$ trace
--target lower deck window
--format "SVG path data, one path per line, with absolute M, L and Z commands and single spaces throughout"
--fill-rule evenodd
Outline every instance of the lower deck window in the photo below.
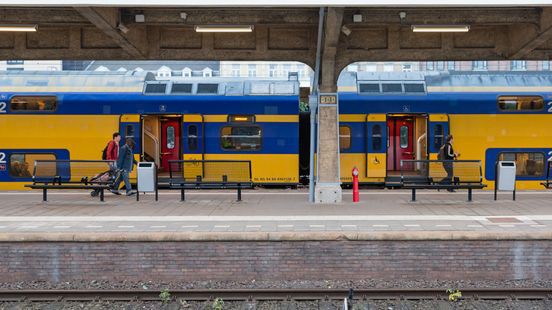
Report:
M 544 176 L 545 168 L 545 157 L 543 153 L 537 152 L 504 152 L 499 155 L 499 161 L 516 161 L 516 175 L 518 176 L 533 177 Z
M 261 148 L 262 134 L 262 129 L 258 126 L 224 126 L 221 131 L 221 147 L 225 150 L 232 150 L 245 151 L 258 150 Z
M 10 155 L 9 160 L 9 175 L 12 177 L 28 178 L 32 177 L 32 173 L 34 166 L 35 160 L 56 160 L 56 156 L 53 154 L 43 154 L 21 153 L 15 153 Z
M 351 128 L 347 126 L 340 126 L 339 129 L 339 136 L 340 150 L 346 150 L 350 148 L 351 146 Z

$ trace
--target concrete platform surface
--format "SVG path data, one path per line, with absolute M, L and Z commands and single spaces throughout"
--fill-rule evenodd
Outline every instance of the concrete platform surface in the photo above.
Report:
M 137 203 L 134 197 L 116 196 L 106 193 L 106 202 L 101 202 L 82 191 L 60 192 L 50 191 L 48 202 L 41 202 L 42 196 L 40 191 L 26 192 L 0 192 L 0 241 L 43 240 L 63 240 L 67 241 L 92 240 L 321 240 L 350 239 L 357 240 L 406 239 L 552 239 L 552 192 L 538 191 L 519 192 L 515 202 L 509 193 L 499 193 L 499 201 L 493 201 L 493 193 L 489 191 L 474 191 L 474 202 L 467 202 L 467 192 L 452 193 L 429 191 L 418 191 L 418 202 L 410 202 L 410 191 L 396 190 L 362 190 L 360 203 L 351 203 L 351 191 L 344 191 L 344 203 L 332 205 L 308 204 L 305 190 L 261 190 L 244 191 L 242 202 L 236 202 L 235 191 L 188 191 L 186 202 L 180 202 L 179 191 L 160 191 L 160 201 L 155 202 L 151 194 L 141 196 L 141 201 Z

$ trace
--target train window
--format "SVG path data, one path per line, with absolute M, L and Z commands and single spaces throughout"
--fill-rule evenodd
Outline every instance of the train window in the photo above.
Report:
M 221 131 L 221 146 L 224 150 L 247 151 L 258 150 L 261 148 L 262 134 L 262 129 L 258 126 L 224 126 Z
M 382 86 L 382 92 L 385 93 L 402 93 L 402 84 L 398 83 L 383 83 Z
M 11 177 L 22 178 L 32 178 L 32 172 L 34 168 L 34 164 L 36 160 L 55 160 L 56 156 L 53 154 L 44 154 L 22 153 L 12 153 L 9 158 L 9 174 Z
M 167 86 L 167 84 L 165 83 L 147 83 L 146 86 L 145 93 L 148 94 L 165 94 Z
M 440 124 L 436 124 L 434 127 L 434 134 L 433 143 L 433 147 L 435 150 L 439 150 L 444 143 L 444 129 L 443 125 Z
M 197 150 L 198 146 L 198 129 L 196 125 L 189 125 L 188 128 L 188 149 L 191 151 Z
M 400 147 L 403 149 L 407 148 L 409 145 L 408 141 L 409 136 L 408 131 L 409 133 L 409 130 L 407 126 L 401 126 L 400 129 Z
M 214 84 L 200 83 L 199 85 L 198 83 L 197 93 L 202 94 L 217 94 L 218 92 L 218 84 Z
M 373 125 L 372 130 L 372 147 L 373 151 L 376 151 L 381 150 L 382 144 L 382 130 L 380 125 Z
M 166 145 L 167 149 L 174 149 L 175 145 L 175 130 L 173 126 L 168 126 L 166 130 Z
M 351 128 L 348 126 L 340 126 L 339 129 L 339 138 L 340 150 L 346 150 L 351 148 Z
M 519 111 L 542 110 L 544 107 L 544 99 L 539 96 L 500 96 L 498 99 L 498 105 L 500 110 L 507 111 Z
M 405 83 L 404 86 L 405 92 L 410 93 L 424 93 L 425 91 L 424 84 L 420 83 Z
M 13 96 L 10 101 L 10 109 L 13 111 L 22 111 L 20 112 L 29 111 L 39 111 L 50 112 L 55 110 L 57 106 L 57 98 L 54 96 Z
M 359 84 L 359 92 L 362 93 L 379 93 L 380 91 L 380 84 L 378 83 L 363 83 Z
M 128 137 L 133 138 L 135 133 L 133 125 L 130 124 L 125 126 L 125 137 L 126 139 Z
M 529 176 L 533 177 L 544 176 L 546 166 L 545 157 L 543 153 L 537 152 L 504 152 L 500 154 L 498 160 L 501 161 L 516 161 L 516 176 Z
M 192 84 L 186 83 L 188 84 L 178 83 L 174 83 L 173 85 L 172 83 L 171 94 L 187 94 L 192 93 Z

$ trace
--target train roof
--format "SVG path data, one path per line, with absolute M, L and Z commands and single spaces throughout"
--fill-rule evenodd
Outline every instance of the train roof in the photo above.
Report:
M 224 96 L 263 95 L 286 96 L 299 94 L 300 86 L 298 80 L 270 80 L 239 78 L 191 78 L 157 79 L 153 73 L 141 71 L 115 72 L 71 71 L 7 71 L 0 74 L 0 92 L 16 93 L 20 92 L 29 93 L 43 92 L 54 93 L 71 93 L 94 92 L 112 93 L 125 92 L 142 93 L 146 95 L 220 95 Z
M 546 72 L 463 72 L 453 72 L 430 73 L 424 72 L 400 73 L 388 72 L 344 72 L 340 77 L 338 83 L 339 90 L 345 92 L 356 92 L 361 94 L 412 93 L 451 92 L 510 92 L 514 91 L 533 92 L 552 92 L 552 72 Z

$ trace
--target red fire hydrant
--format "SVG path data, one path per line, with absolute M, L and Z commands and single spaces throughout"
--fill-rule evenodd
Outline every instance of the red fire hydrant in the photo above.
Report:
M 355 166 L 352 171 L 353 183 L 353 202 L 359 202 L 359 193 L 358 176 L 359 172 L 356 166 Z

